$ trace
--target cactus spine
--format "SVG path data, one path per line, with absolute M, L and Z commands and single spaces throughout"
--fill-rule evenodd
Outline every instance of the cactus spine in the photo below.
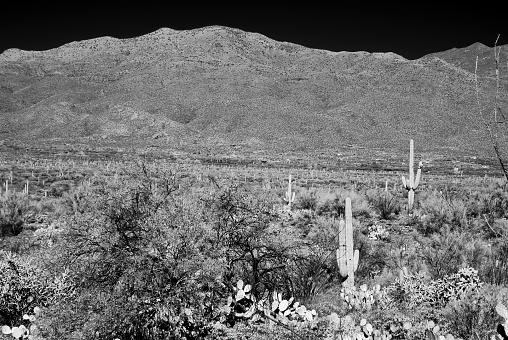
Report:
M 292 192 L 292 177 L 290 173 L 289 178 L 288 188 L 285 194 L 284 201 L 288 202 L 287 203 L 287 210 L 290 211 L 291 211 L 291 206 L 295 199 L 295 192 Z
M 414 176 L 414 143 L 412 138 L 410 141 L 410 146 L 409 169 L 409 177 L 408 181 L 403 175 L 402 178 L 402 182 L 405 189 L 408 190 L 408 211 L 411 212 L 413 207 L 414 201 L 414 193 L 418 186 L 420 181 L 421 175 L 421 169 L 423 164 L 420 160 L 416 176 L 416 179 Z
M 346 280 L 343 286 L 350 287 L 354 286 L 354 272 L 358 269 L 359 257 L 359 249 L 353 250 L 353 237 L 352 214 L 351 200 L 348 196 L 346 199 L 345 216 L 345 222 L 341 219 L 339 226 L 339 247 L 336 253 L 339 270 L 341 276 L 346 278 Z

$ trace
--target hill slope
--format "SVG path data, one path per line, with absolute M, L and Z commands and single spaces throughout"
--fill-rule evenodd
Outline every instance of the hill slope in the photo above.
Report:
M 297 149 L 338 148 L 352 144 L 365 147 L 388 150 L 401 147 L 407 148 L 407 139 L 414 138 L 420 150 L 479 152 L 490 149 L 478 116 L 474 76 L 474 60 L 478 54 L 482 63 L 479 73 L 483 84 L 482 103 L 492 102 L 494 64 L 487 57 L 493 50 L 480 44 L 429 55 L 412 62 L 392 53 L 330 52 L 272 40 L 262 35 L 225 27 L 213 26 L 195 30 L 179 31 L 164 28 L 141 37 L 123 40 L 107 37 L 70 43 L 49 51 L 26 51 L 11 49 L 0 55 L 0 139 L 14 139 L 51 142 L 56 140 L 74 143 L 119 144 L 137 146 L 156 144 L 165 147 L 192 144 L 209 148 L 231 144 L 272 149 Z M 506 51 L 503 54 L 502 104 L 506 106 L 507 90 Z

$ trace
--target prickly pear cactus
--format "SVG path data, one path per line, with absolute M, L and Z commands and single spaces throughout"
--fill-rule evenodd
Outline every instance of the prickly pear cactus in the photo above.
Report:
M 449 340 L 455 340 L 455 337 L 451 334 L 450 333 L 444 334 L 443 333 L 440 326 L 435 324 L 432 320 L 428 320 L 427 323 L 426 327 L 425 334 L 427 340 L 442 340 L 440 339 Z
M 349 287 L 342 287 L 340 292 L 340 296 L 347 306 L 351 309 L 353 308 L 363 310 L 368 310 L 372 309 L 373 305 L 380 299 L 383 293 L 380 285 L 376 285 L 371 288 L 364 284 L 359 287 L 359 290 L 355 286 Z
M 38 307 L 33 308 L 34 314 L 30 315 L 26 314 L 23 315 L 23 320 L 26 320 L 30 322 L 29 328 L 22 324 L 20 326 L 10 327 L 6 325 L 2 326 L 1 329 L 2 334 L 6 335 L 10 335 L 16 339 L 36 339 L 36 337 L 39 332 L 39 330 L 35 322 L 40 315 L 41 311 L 42 310 Z
M 500 303 L 496 306 L 496 311 L 503 319 L 504 317 L 504 322 L 498 325 L 496 329 L 498 334 L 502 337 L 503 340 L 508 340 L 508 309 L 504 304 Z
M 315 310 L 308 310 L 305 306 L 300 304 L 299 302 L 295 302 L 293 297 L 287 300 L 282 297 L 281 293 L 274 292 L 272 295 L 271 307 L 271 311 L 276 318 L 280 321 L 286 324 L 291 323 L 308 321 L 312 321 L 315 316 L 317 315 Z
M 240 318 L 250 318 L 254 314 L 256 301 L 254 296 L 251 294 L 252 286 L 248 284 L 244 284 L 243 280 L 239 280 L 234 288 L 235 293 L 234 296 L 230 296 L 228 299 L 228 305 L 232 306 L 235 314 L 235 317 Z
M 315 310 L 310 310 L 300 303 L 295 301 L 293 297 L 286 299 L 280 293 L 274 292 L 269 295 L 267 291 L 257 300 L 253 294 L 251 285 L 245 283 L 240 279 L 234 289 L 234 294 L 228 298 L 225 308 L 227 313 L 233 313 L 234 318 L 247 320 L 250 322 L 262 322 L 266 319 L 271 320 L 275 320 L 284 324 L 291 325 L 295 325 L 313 321 L 317 314 Z

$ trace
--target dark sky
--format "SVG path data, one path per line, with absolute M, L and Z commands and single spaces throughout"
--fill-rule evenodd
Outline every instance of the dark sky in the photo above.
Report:
M 108 9 L 83 2 L 80 7 L 73 5 L 72 10 L 65 10 L 48 8 L 40 9 L 29 7 L 2 13 L 0 20 L 0 53 L 8 48 L 18 48 L 28 50 L 45 50 L 73 41 L 105 36 L 128 38 L 146 34 L 163 27 L 180 30 L 197 28 L 213 25 L 221 25 L 263 34 L 275 40 L 292 42 L 309 47 L 338 51 L 394 52 L 410 59 L 415 59 L 429 53 L 442 51 L 456 47 L 465 47 L 478 41 L 492 47 L 498 34 L 502 34 L 498 45 L 508 44 L 508 20 L 495 17 L 503 10 L 490 7 L 481 10 L 478 2 L 468 6 L 467 11 L 462 8 L 446 8 L 441 5 L 433 5 L 420 2 L 410 5 L 386 5 L 382 3 L 373 8 L 368 2 L 362 2 L 355 6 L 344 5 L 339 1 L 332 7 L 310 3 L 300 5 L 294 1 L 290 7 L 275 9 L 257 2 L 239 2 L 237 7 L 202 6 L 197 3 L 192 3 L 193 8 L 173 7 L 171 1 L 160 7 L 146 5 L 142 7 L 143 2 L 138 3 L 137 7 L 129 8 L 124 5 Z

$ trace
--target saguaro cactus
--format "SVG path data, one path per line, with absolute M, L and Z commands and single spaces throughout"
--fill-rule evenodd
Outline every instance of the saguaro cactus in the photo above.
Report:
M 285 194 L 284 201 L 288 202 L 287 203 L 287 207 L 288 211 L 291 211 L 291 206 L 295 199 L 295 192 L 292 192 L 292 177 L 290 173 L 289 178 L 288 188 Z
M 421 175 L 421 169 L 423 164 L 420 160 L 416 176 L 416 179 L 414 176 L 414 147 L 413 138 L 410 141 L 410 146 L 409 169 L 409 177 L 408 181 L 403 175 L 402 178 L 402 182 L 405 189 L 408 190 L 408 209 L 409 213 L 412 210 L 414 202 L 414 193 L 418 186 L 420 181 Z
M 348 196 L 346 199 L 345 220 L 341 220 L 339 226 L 339 247 L 336 252 L 337 259 L 340 275 L 343 277 L 347 277 L 346 281 L 342 284 L 347 287 L 351 287 L 354 286 L 354 273 L 358 269 L 359 259 L 359 249 L 353 250 L 353 237 L 352 214 L 351 200 Z

